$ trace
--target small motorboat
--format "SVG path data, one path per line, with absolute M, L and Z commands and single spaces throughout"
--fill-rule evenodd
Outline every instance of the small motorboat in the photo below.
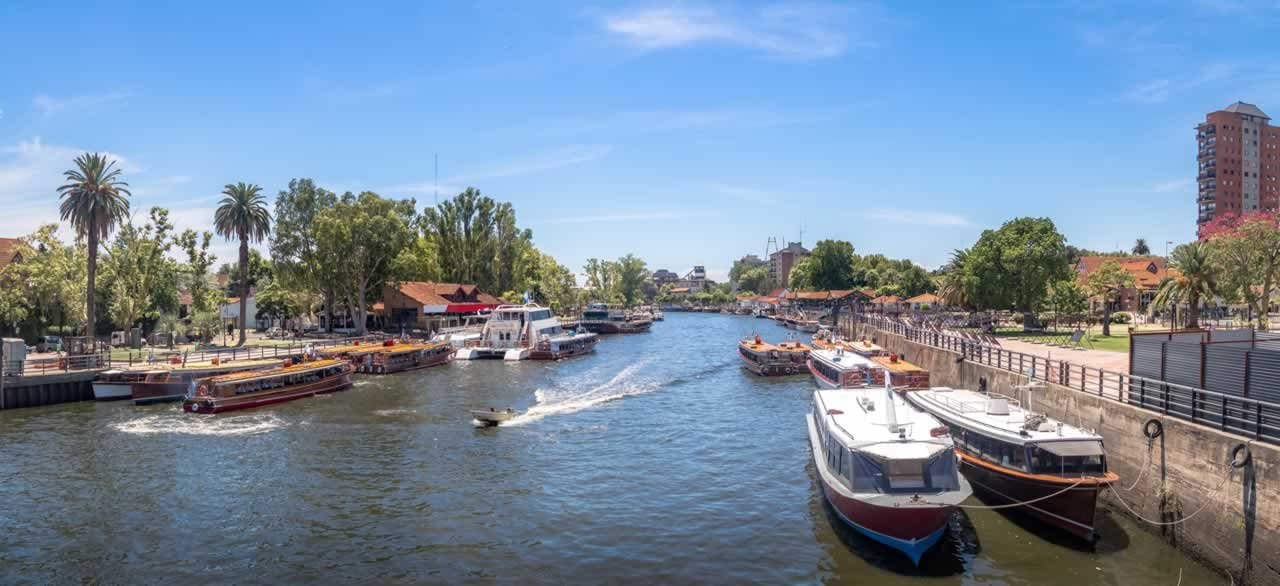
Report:
M 486 427 L 497 426 L 501 423 L 512 419 L 517 413 L 513 410 L 509 408 L 505 410 L 496 410 L 492 408 L 488 410 L 470 410 L 474 420 Z

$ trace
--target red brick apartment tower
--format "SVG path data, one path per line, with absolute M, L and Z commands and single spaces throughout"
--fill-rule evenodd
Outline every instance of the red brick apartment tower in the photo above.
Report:
M 1239 214 L 1260 211 L 1277 211 L 1280 207 L 1280 128 L 1269 124 L 1270 118 L 1255 105 L 1237 101 L 1225 109 L 1207 114 L 1205 122 L 1197 126 L 1198 156 L 1198 226 L 1200 230 L 1218 214 Z

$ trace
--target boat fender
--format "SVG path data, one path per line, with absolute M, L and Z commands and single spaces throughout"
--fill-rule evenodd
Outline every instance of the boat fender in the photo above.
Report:
M 200 407 L 199 408 L 199 403 L 193 402 L 191 404 L 191 408 L 192 412 L 198 412 Z
M 209 389 L 207 384 L 201 384 L 197 389 L 197 396 L 209 396 Z
M 1239 469 L 1248 465 L 1251 460 L 1251 452 L 1246 443 L 1240 443 L 1235 446 L 1231 453 L 1232 459 L 1230 466 L 1235 469 Z
M 1145 424 L 1143 430 L 1144 436 L 1149 440 L 1154 440 L 1163 435 L 1163 425 L 1161 421 L 1153 418 L 1148 420 Z

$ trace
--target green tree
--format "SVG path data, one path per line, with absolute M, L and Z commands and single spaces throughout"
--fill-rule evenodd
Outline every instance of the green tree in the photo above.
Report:
M 213 236 L 212 232 L 206 231 L 198 234 L 194 230 L 188 229 L 175 238 L 175 244 L 187 255 L 187 263 L 180 268 L 183 283 L 192 300 L 192 314 L 214 311 L 226 298 L 222 291 L 216 287 L 209 272 L 217 258 L 209 249 Z
M 1211 259 L 1210 245 L 1202 240 L 1180 245 L 1173 250 L 1169 257 L 1170 266 L 1178 272 L 1162 280 L 1152 303 L 1152 309 L 1160 309 L 1174 308 L 1184 303 L 1188 306 L 1187 327 L 1192 328 L 1198 327 L 1200 305 L 1203 300 L 1215 298 L 1217 291 L 1217 279 Z
M 34 319 L 36 332 L 43 332 L 49 324 L 60 325 L 59 332 L 70 322 L 77 324 L 85 320 L 86 259 L 83 245 L 65 245 L 57 237 L 57 224 L 49 224 L 40 227 L 34 233 L 20 240 L 20 254 L 24 262 L 11 264 L 6 270 L 21 286 L 20 291 L 30 311 L 29 319 Z
M 1090 295 L 1101 300 L 1103 307 L 1103 336 L 1110 336 L 1110 321 L 1113 304 L 1118 302 L 1124 289 L 1132 288 L 1136 285 L 1134 278 L 1117 260 L 1109 259 L 1088 275 L 1086 289 Z
M 141 319 L 158 317 L 162 312 L 175 310 L 177 305 L 177 266 L 167 255 L 173 243 L 169 235 L 173 228 L 168 218 L 168 210 L 154 206 L 149 212 L 149 219 L 140 229 L 131 222 L 124 223 L 109 250 L 103 275 L 110 284 L 111 298 L 109 313 L 113 324 L 125 330 L 135 327 Z
M 618 269 L 616 263 L 595 258 L 589 258 L 585 263 L 583 269 L 587 279 L 587 286 L 595 291 L 603 301 L 607 301 L 617 289 Z
M 87 244 L 86 335 L 93 337 L 96 333 L 95 292 L 99 246 L 129 214 L 129 196 L 128 183 L 122 180 L 120 170 L 115 167 L 115 162 L 97 153 L 85 153 L 74 160 L 76 168 L 64 172 L 66 183 L 57 189 L 61 199 L 60 214 L 62 221 L 69 221 L 78 236 L 84 238 Z
M 817 290 L 840 290 L 852 288 L 854 283 L 853 271 L 854 251 L 852 244 L 846 241 L 834 240 L 823 240 L 818 242 L 808 259 L 810 275 L 810 288 Z
M 1133 247 L 1132 248 L 1132 255 L 1145 256 L 1150 254 L 1150 249 L 1145 238 L 1137 238 Z
M 635 305 L 636 301 L 642 297 L 643 286 L 650 274 L 644 261 L 633 254 L 628 254 L 616 260 L 617 274 L 617 286 L 625 304 L 629 307 Z
M 742 290 L 757 292 L 763 295 L 768 293 L 772 288 L 767 268 L 762 266 L 758 266 L 746 270 L 741 273 L 736 281 Z
M 973 303 L 970 292 L 973 288 L 970 275 L 970 268 L 967 261 L 968 249 L 956 249 L 939 277 L 937 285 L 937 295 L 948 305 L 954 307 L 972 307 Z
M 1048 302 L 1056 315 L 1063 314 L 1079 314 L 1085 312 L 1088 307 L 1088 297 L 1075 278 L 1068 278 L 1051 284 Z
M 323 296 L 326 328 L 332 332 L 333 320 L 332 315 L 335 299 L 336 265 L 321 257 L 315 226 L 317 216 L 324 210 L 332 208 L 337 202 L 337 196 L 330 191 L 317 187 L 311 179 L 291 179 L 288 189 L 278 193 L 275 205 L 275 231 L 271 246 L 271 257 L 277 273 L 286 287 L 296 292 L 314 292 Z
M 482 289 L 494 292 L 512 290 L 525 286 L 533 257 L 529 252 L 532 248 L 532 232 L 517 228 L 515 210 L 510 203 L 498 203 L 471 186 L 453 198 L 442 202 L 436 207 L 425 210 L 420 220 L 421 229 L 436 254 L 440 273 L 445 280 L 475 284 Z
M 1046 218 L 1024 218 L 1008 221 L 997 230 L 986 230 L 969 250 L 965 258 L 966 271 L 970 278 L 966 283 L 970 298 L 979 309 L 1013 309 L 1024 313 L 1024 323 L 1029 324 L 1034 321 L 1034 313 L 1046 299 L 1050 284 L 1067 278 L 1070 274 L 1064 237 L 1056 229 L 1052 221 Z
M 529 290 L 535 300 L 557 312 L 563 312 L 576 305 L 576 298 L 575 291 L 576 283 L 572 271 L 559 263 L 550 255 L 535 251 L 537 255 L 536 267 L 533 273 Z
M 414 241 L 413 225 L 416 203 L 413 199 L 397 200 L 384 198 L 373 192 L 364 192 L 357 196 L 345 193 L 335 206 L 321 211 L 316 220 L 317 239 L 321 261 L 331 260 L 337 264 L 337 289 L 345 296 L 355 318 L 355 327 L 358 334 L 366 334 L 367 310 L 371 295 L 381 295 L 383 286 L 394 276 L 395 262 L 402 250 Z
M 1246 302 L 1256 314 L 1259 329 L 1269 329 L 1268 308 L 1280 279 L 1280 213 L 1250 213 L 1243 216 L 1228 215 L 1217 218 L 1205 226 L 1203 231 L 1211 244 L 1210 257 L 1219 277 L 1223 292 Z
M 250 290 L 263 286 L 275 278 L 275 269 L 270 258 L 265 257 L 256 249 L 250 249 L 248 267 L 247 274 L 247 283 L 241 283 L 241 268 L 238 262 L 225 264 L 219 268 L 218 275 L 227 275 L 227 293 L 232 296 L 237 295 L 246 285 Z
M 239 340 L 236 346 L 242 346 L 246 341 L 248 319 L 247 312 L 247 299 L 250 293 L 248 281 L 249 259 L 249 245 L 266 239 L 271 229 L 271 218 L 266 199 L 261 194 L 261 188 L 257 185 L 240 182 L 236 184 L 227 184 L 222 192 L 224 196 L 215 212 L 214 222 L 216 233 L 228 240 L 236 240 L 240 241 L 239 254 L 240 281 L 239 320 Z
M 815 276 L 816 263 L 812 261 L 812 257 L 808 257 L 802 259 L 794 264 L 791 268 L 788 279 L 788 288 L 794 290 L 813 290 L 817 288 Z

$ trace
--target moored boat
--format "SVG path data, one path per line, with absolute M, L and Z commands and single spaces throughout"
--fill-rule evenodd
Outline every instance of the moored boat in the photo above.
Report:
M 652 324 L 652 320 L 646 316 L 629 316 L 621 306 L 598 303 L 593 303 L 582 313 L 579 323 L 580 327 L 594 333 L 603 334 L 632 333 L 639 333 L 648 332 Z
M 890 386 L 899 389 L 911 389 L 928 388 L 930 384 L 928 371 L 920 367 L 902 360 L 895 355 L 867 357 L 839 347 L 835 349 L 814 350 L 810 353 L 807 366 L 819 388 L 830 389 L 852 389 L 868 387 L 878 387 L 884 384 L 884 378 L 888 375 Z
M 978 493 L 989 497 L 1000 504 L 1027 503 L 1017 508 L 1080 539 L 1091 541 L 1097 537 L 1094 529 L 1097 497 L 1102 490 L 1120 478 L 1108 469 L 1103 441 L 1100 436 L 1025 409 L 1017 399 L 999 394 L 940 388 L 903 393 L 912 404 L 928 412 L 947 425 L 961 458 L 962 469 Z
M 972 494 L 971 486 L 959 473 L 954 447 L 944 428 L 935 418 L 906 404 L 899 394 L 886 387 L 851 391 L 814 391 L 812 411 L 806 417 L 812 455 L 823 494 L 842 521 L 868 538 L 904 553 L 915 564 L 942 539 L 956 506 Z
M 530 359 L 553 360 L 586 353 L 593 351 L 598 337 L 595 333 L 566 330 L 548 308 L 533 303 L 522 305 L 504 305 L 495 309 L 485 325 L 479 338 L 468 342 L 465 347 L 457 351 L 456 358 L 460 360 L 501 359 L 510 361 Z
M 738 344 L 738 350 L 744 366 L 753 373 L 762 376 L 783 376 L 799 374 L 805 372 L 806 364 L 811 347 L 794 340 L 786 341 L 775 345 L 763 341 L 758 335 L 741 340 Z
M 388 340 L 380 351 L 371 353 L 369 372 L 375 374 L 387 374 L 437 366 L 447 363 L 454 355 L 456 351 L 448 342 L 441 341 L 429 342 L 410 342 L 400 343 Z
M 183 410 L 192 413 L 216 413 L 251 408 L 344 390 L 351 387 L 352 365 L 344 360 L 332 359 L 322 359 L 314 361 L 287 365 L 267 370 L 243 372 L 206 378 L 198 380 L 193 395 L 183 401 Z
M 201 378 L 240 372 L 267 369 L 277 367 L 282 363 L 282 359 L 260 359 L 228 362 L 212 362 L 182 365 L 155 365 L 146 374 L 144 380 L 130 383 L 131 397 L 135 404 L 140 406 L 158 403 L 180 401 L 187 397 L 194 389 L 194 381 Z
M 148 367 L 144 369 L 112 369 L 99 373 L 92 384 L 92 388 L 95 400 L 102 401 L 123 400 L 132 398 L 132 383 L 144 381 L 152 368 Z

